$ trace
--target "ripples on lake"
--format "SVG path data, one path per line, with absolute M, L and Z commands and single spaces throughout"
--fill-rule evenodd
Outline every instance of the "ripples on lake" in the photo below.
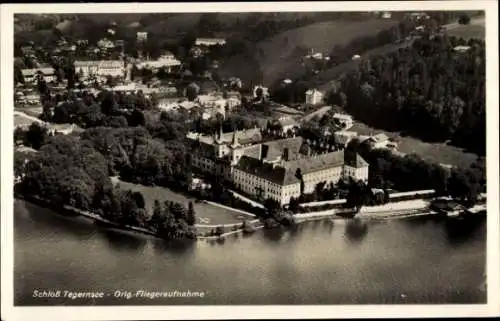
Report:
M 401 220 L 373 222 L 349 221 L 317 221 L 305 223 L 286 230 L 259 230 L 253 236 L 233 235 L 224 240 L 205 240 L 182 242 L 167 242 L 149 237 L 99 227 L 83 218 L 67 218 L 31 204 L 16 200 L 15 209 L 15 301 L 17 305 L 151 304 L 352 304 L 485 303 L 487 293 L 480 288 L 484 284 L 486 231 L 484 219 L 451 222 L 447 220 L 421 217 Z M 33 299 L 33 289 L 58 289 L 79 291 L 100 290 L 112 293 L 116 290 L 179 291 L 205 291 L 205 298 L 136 299 L 124 300 L 111 296 L 101 300 Z

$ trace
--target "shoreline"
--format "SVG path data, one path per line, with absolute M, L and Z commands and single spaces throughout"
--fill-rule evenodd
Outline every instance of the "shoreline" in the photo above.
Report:
M 64 212 L 74 216 L 81 216 L 92 220 L 96 223 L 101 223 L 105 227 L 110 229 L 135 233 L 154 237 L 158 239 L 163 239 L 156 235 L 153 231 L 140 227 L 125 225 L 120 225 L 104 218 L 97 214 L 79 209 L 66 205 L 58 208 L 49 202 L 41 198 L 35 196 L 15 195 L 13 200 L 22 200 L 32 204 L 52 210 L 57 213 L 64 215 Z M 430 216 L 436 214 L 420 209 L 411 209 L 413 210 L 401 211 L 398 213 L 385 213 L 379 216 L 375 213 L 360 213 L 353 218 L 365 221 L 380 220 L 389 220 L 420 216 Z M 327 219 L 334 220 L 342 220 L 347 221 L 351 219 L 339 216 L 334 212 L 327 211 L 330 213 L 317 213 L 295 214 L 296 224 Z M 223 239 L 228 236 L 244 233 L 244 229 L 240 228 L 217 236 L 197 236 L 194 240 L 211 240 Z M 196 228 L 211 228 L 219 226 L 228 226 L 229 224 L 212 225 L 195 224 Z M 264 228 L 264 226 L 255 226 L 254 231 L 256 231 Z M 237 223 L 229 225 L 233 226 L 237 226 L 243 223 Z M 250 221 L 253 223 L 258 223 L 258 219 Z

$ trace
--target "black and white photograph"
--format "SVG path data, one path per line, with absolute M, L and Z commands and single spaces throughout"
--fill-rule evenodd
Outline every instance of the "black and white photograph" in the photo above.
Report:
M 314 3 L 302 2 L 231 3 L 129 4 L 6 5 L 2 11 L 2 305 L 9 305 L 6 320 L 22 320 L 14 311 L 36 307 L 41 319 L 44 310 L 59 307 L 59 319 L 83 320 L 88 315 L 67 313 L 66 308 L 109 307 L 107 318 L 132 318 L 120 309 L 132 306 L 144 312 L 156 305 L 164 309 L 163 318 L 173 318 L 168 309 L 185 308 L 182 318 L 234 318 L 273 317 L 267 310 L 277 308 L 274 317 L 307 318 L 307 311 L 292 309 L 307 306 L 313 316 L 316 308 L 327 317 L 337 316 L 335 310 L 371 306 L 374 318 L 378 305 L 425 314 L 445 306 L 450 316 L 461 312 L 483 316 L 499 313 L 498 104 L 498 7 L 495 1 L 439 1 Z M 244 308 L 218 315 L 214 307 Z

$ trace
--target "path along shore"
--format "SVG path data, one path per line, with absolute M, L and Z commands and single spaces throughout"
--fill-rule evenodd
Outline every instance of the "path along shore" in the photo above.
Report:
M 430 201 L 422 200 L 413 200 L 391 203 L 379 206 L 371 206 L 363 207 L 360 212 L 355 217 L 363 220 L 371 220 L 404 218 L 415 216 L 432 215 L 427 209 Z M 70 213 L 83 216 L 98 222 L 104 223 L 112 228 L 139 233 L 151 236 L 157 237 L 153 231 L 144 228 L 126 225 L 122 226 L 116 223 L 110 221 L 97 214 L 75 208 L 70 206 L 64 205 L 62 209 Z M 302 223 L 308 221 L 319 220 L 328 218 L 338 220 L 347 220 L 337 215 L 339 211 L 338 209 L 333 209 L 329 210 L 309 213 L 295 214 L 294 217 L 297 223 Z M 41 206 L 51 206 L 51 204 L 45 200 L 38 197 L 32 196 L 27 197 L 25 196 L 16 195 L 16 197 Z M 220 226 L 227 228 L 233 228 L 241 225 L 243 223 L 232 223 L 230 224 L 209 225 L 201 224 L 196 224 L 196 228 L 216 228 Z M 219 236 L 198 236 L 197 239 L 216 239 L 243 232 L 242 228 L 225 233 Z M 254 219 L 249 222 L 255 224 L 261 221 L 258 219 Z M 254 229 L 260 229 L 264 226 L 258 226 Z

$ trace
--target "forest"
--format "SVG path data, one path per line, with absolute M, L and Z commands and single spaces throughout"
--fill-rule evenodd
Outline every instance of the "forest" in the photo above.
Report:
M 394 53 L 376 57 L 362 62 L 356 71 L 348 74 L 341 81 L 340 90 L 331 93 L 330 102 L 339 101 L 341 95 L 346 95 L 345 109 L 359 120 L 369 125 L 391 131 L 399 131 L 428 141 L 449 142 L 457 146 L 466 148 L 480 155 L 485 155 L 486 129 L 485 84 L 485 41 L 473 39 L 466 41 L 452 37 L 436 37 L 432 39 L 419 38 L 409 49 L 401 49 Z M 467 52 L 457 52 L 453 49 L 459 45 L 466 45 L 471 47 Z
M 155 141 L 147 141 L 146 135 L 136 143 L 135 139 L 141 135 L 140 130 L 132 128 L 128 131 L 116 133 L 114 137 L 105 133 L 107 129 L 96 128 L 95 131 L 86 132 L 84 136 L 70 135 L 61 135 L 47 136 L 44 143 L 37 152 L 16 152 L 14 170 L 16 177 L 22 177 L 21 183 L 16 185 L 16 192 L 45 199 L 55 206 L 67 205 L 80 209 L 94 212 L 111 221 L 123 226 L 134 226 L 146 228 L 154 232 L 160 237 L 167 239 L 192 238 L 196 237 L 194 205 L 186 206 L 180 203 L 168 202 L 159 206 L 156 203 L 154 213 L 148 213 L 142 193 L 123 190 L 111 183 L 110 176 L 117 171 L 121 171 L 132 177 L 142 176 L 141 180 L 148 180 L 154 175 L 168 175 L 175 178 L 175 171 L 184 175 L 185 171 L 179 168 L 178 162 L 173 161 L 162 164 L 150 163 L 162 156 L 155 154 L 148 156 L 146 145 Z M 129 171 L 133 165 L 134 171 Z M 106 151 L 104 155 L 99 151 Z
M 356 139 L 349 143 L 346 149 L 348 151 L 354 151 L 358 153 L 370 164 L 369 179 L 368 185 L 373 188 L 392 189 L 399 191 L 424 190 L 431 189 L 436 190 L 437 195 L 441 195 L 445 196 L 449 195 L 462 201 L 468 205 L 474 205 L 480 193 L 486 193 L 486 159 L 480 156 L 469 168 L 454 168 L 448 169 L 438 164 L 426 162 L 416 155 L 410 154 L 403 157 L 393 154 L 390 150 L 376 149 L 372 149 L 369 143 L 360 141 Z

